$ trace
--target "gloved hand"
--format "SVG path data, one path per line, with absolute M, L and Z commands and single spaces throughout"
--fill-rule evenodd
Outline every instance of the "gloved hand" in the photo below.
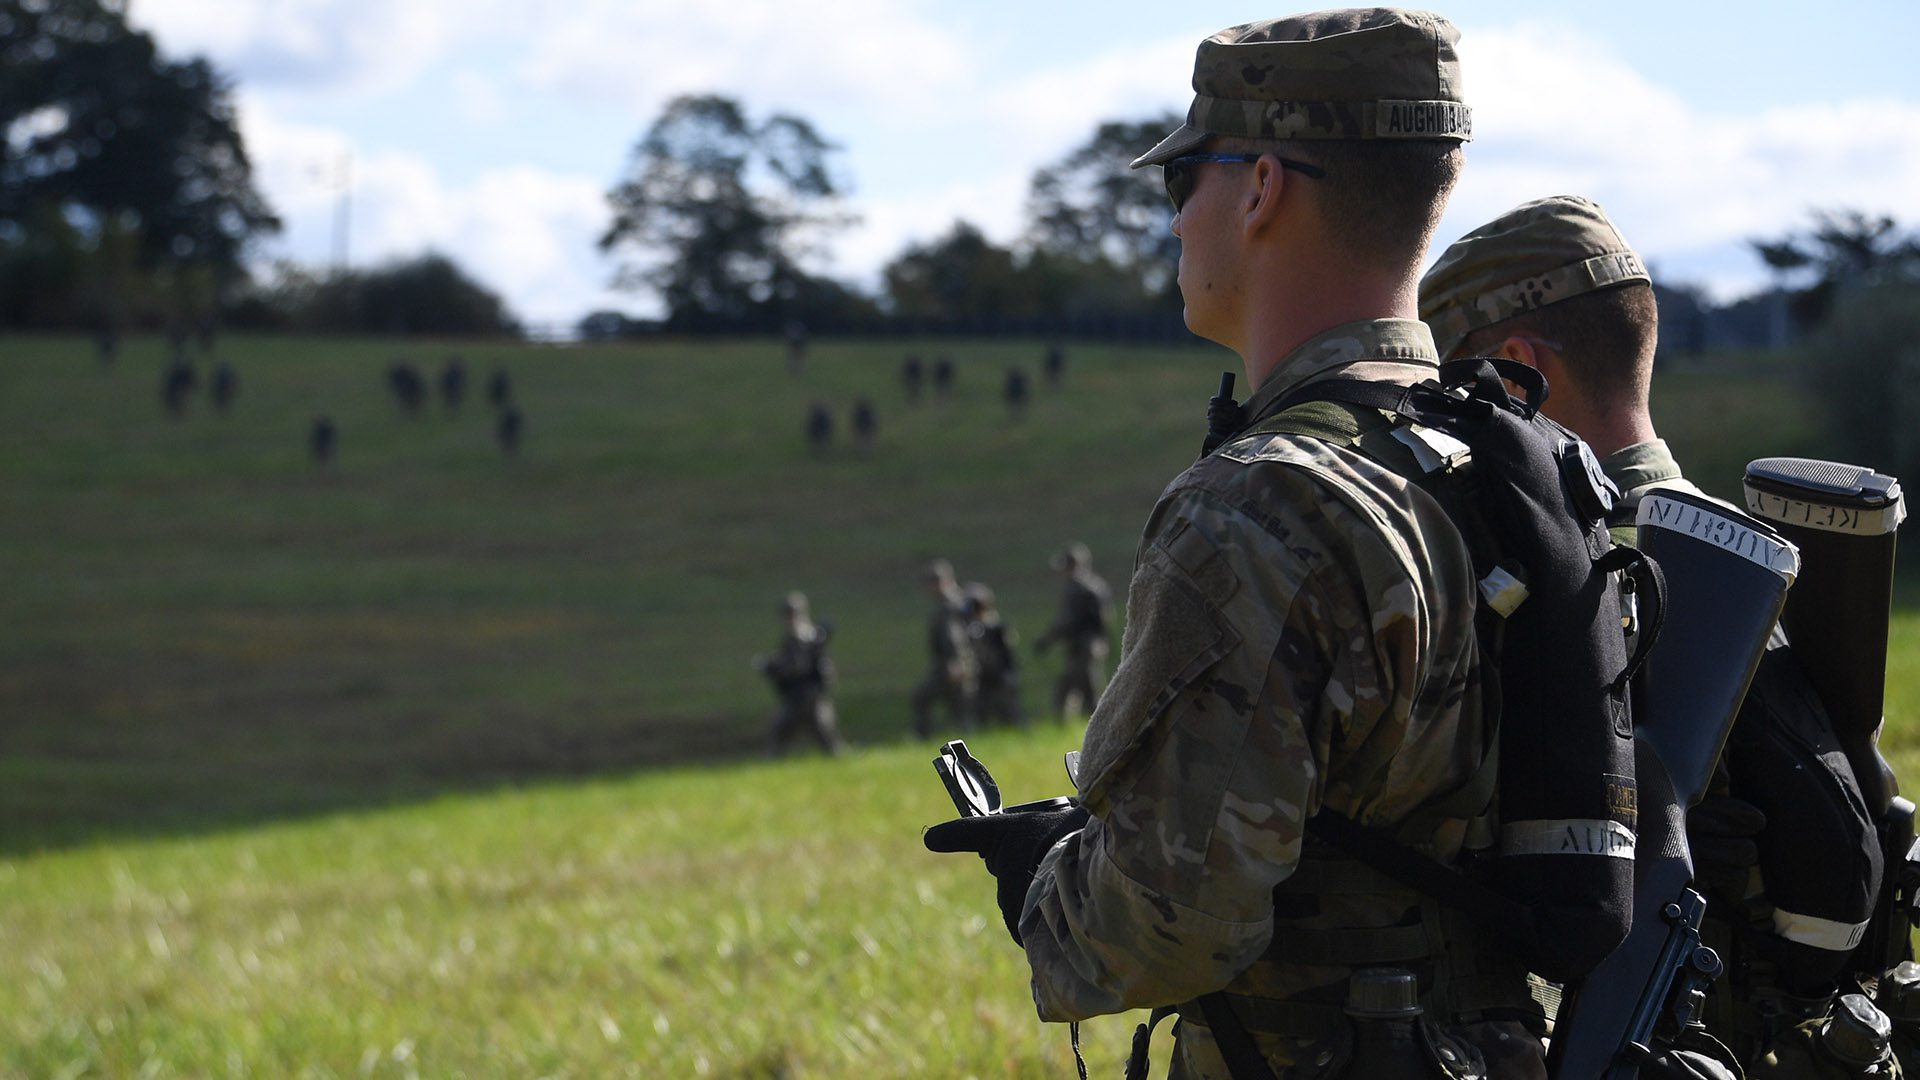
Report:
M 1026 895 L 1039 863 L 1049 849 L 1063 837 L 1083 827 L 1090 814 L 1082 807 L 1075 805 L 1066 809 L 996 814 L 955 819 L 932 827 L 922 836 L 926 847 L 935 853 L 978 852 L 997 882 L 996 899 L 1015 944 L 1021 944 L 1018 923 Z
M 1748 887 L 1751 867 L 1758 864 L 1758 851 L 1755 838 L 1767 825 L 1765 814 L 1753 804 L 1729 795 L 1710 794 L 1688 812 L 1686 830 L 1694 865 L 1695 878 L 1709 898 L 1736 900 L 1744 896 Z

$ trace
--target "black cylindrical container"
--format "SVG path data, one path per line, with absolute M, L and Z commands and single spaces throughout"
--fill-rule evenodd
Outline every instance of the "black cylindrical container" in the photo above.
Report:
M 1637 706 L 1635 734 L 1654 749 L 1665 763 L 1679 806 L 1691 806 L 1703 794 L 1800 563 L 1794 547 L 1767 524 L 1715 500 L 1676 489 L 1653 489 L 1642 498 L 1638 514 L 1638 547 L 1662 566 L 1668 591 L 1664 621 L 1641 675 L 1643 695 Z
M 1772 524 L 1802 552 L 1801 579 L 1788 600 L 1781 619 L 1800 667 L 1824 704 L 1875 819 L 1882 817 L 1897 789 L 1875 746 L 1883 711 L 1887 646 L 1897 530 L 1906 513 L 1898 480 L 1862 466 L 1781 456 L 1756 460 L 1747 465 L 1744 487 L 1747 507 Z

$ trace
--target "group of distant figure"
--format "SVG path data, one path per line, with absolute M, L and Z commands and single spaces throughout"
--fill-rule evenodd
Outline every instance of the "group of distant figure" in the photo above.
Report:
M 922 739 L 933 734 L 936 709 L 945 709 L 950 727 L 963 732 L 990 725 L 1026 726 L 1029 722 L 1022 703 L 1018 635 L 999 612 L 992 589 L 978 581 L 961 586 L 949 560 L 935 559 L 927 568 L 925 579 L 933 604 L 926 635 L 931 667 L 909 695 L 911 730 Z M 827 651 L 832 634 L 831 623 L 812 620 L 806 595 L 794 591 L 779 607 L 786 630 L 775 653 L 755 657 L 751 665 L 770 680 L 779 701 L 770 736 L 770 754 L 780 757 L 796 736 L 809 735 L 828 754 L 837 754 L 847 745 L 839 730 L 831 692 L 835 672 Z M 1054 557 L 1052 565 L 1064 578 L 1058 616 L 1033 646 L 1037 656 L 1056 643 L 1063 645 L 1067 660 L 1052 689 L 1051 712 L 1060 720 L 1089 713 L 1105 682 L 1113 618 L 1109 586 L 1093 571 L 1090 552 L 1084 544 L 1073 543 Z
M 494 435 L 501 450 L 509 456 L 518 454 L 524 420 L 513 398 L 511 379 L 505 369 L 496 368 L 489 377 L 487 388 L 488 401 L 495 411 Z M 389 393 L 403 415 L 413 419 L 422 412 L 432 395 L 428 380 L 416 367 L 405 361 L 396 361 L 387 368 L 386 381 Z M 450 415 L 457 415 L 465 401 L 468 376 L 464 359 L 459 354 L 447 357 L 435 381 L 444 411 Z M 310 430 L 309 448 L 315 464 L 323 468 L 330 467 L 335 456 L 338 433 L 332 418 L 323 414 L 316 417 Z
M 203 384 L 200 371 L 189 351 L 189 334 L 170 331 L 171 358 L 162 375 L 159 394 L 164 413 L 175 420 L 184 417 L 194 396 Z M 495 368 L 487 381 L 486 396 L 495 413 L 494 436 L 502 452 L 517 455 L 523 437 L 524 418 L 514 399 L 511 378 L 504 368 Z M 421 413 L 433 395 L 427 378 L 411 363 L 396 360 L 385 373 L 389 393 L 403 414 L 413 418 Z M 315 466 L 330 469 L 336 459 L 340 435 L 332 415 L 316 414 L 308 428 L 307 451 Z M 214 363 L 205 380 L 208 401 L 217 414 L 229 412 L 240 390 L 239 375 L 232 364 L 222 359 Z M 467 372 L 463 357 L 448 356 L 434 382 L 446 413 L 457 415 L 466 396 Z M 102 364 L 112 364 L 118 353 L 118 335 L 106 330 L 97 332 L 96 344 Z M 212 333 L 200 334 L 203 351 L 211 353 Z
M 899 372 L 907 403 L 918 405 L 929 382 L 936 400 L 950 397 L 958 379 L 957 365 L 950 355 L 936 354 L 929 365 L 918 352 L 905 355 Z M 834 412 L 825 401 L 816 400 L 808 407 L 803 433 L 809 450 L 816 456 L 824 456 L 833 445 L 836 428 Z M 848 426 L 854 448 L 863 455 L 871 452 L 878 435 L 879 415 L 872 399 L 862 395 L 852 405 Z M 1024 420 L 1031 397 L 1031 380 L 1026 369 L 1016 366 L 1007 368 L 1001 386 L 1001 398 L 1013 422 Z M 1041 367 L 1048 386 L 1057 389 L 1065 374 L 1065 350 L 1056 343 L 1045 350 Z M 788 331 L 788 368 L 796 376 L 805 369 L 806 335 Z
M 498 446 L 509 456 L 517 455 L 522 438 L 523 418 L 513 398 L 511 378 L 504 368 L 496 368 L 488 379 L 487 398 L 495 413 L 494 433 Z M 387 390 L 404 416 L 412 419 L 422 412 L 432 395 L 428 379 L 408 361 L 395 361 L 386 369 Z M 435 381 L 444 412 L 457 416 L 465 400 L 468 376 L 464 359 L 456 353 L 445 360 Z M 315 418 L 310 434 L 310 450 L 317 465 L 328 468 L 334 459 L 337 432 L 331 417 L 323 414 Z
M 524 418 L 514 399 L 511 379 L 505 368 L 495 368 L 488 378 L 485 396 L 495 413 L 494 432 L 497 444 L 509 456 L 517 454 L 522 440 Z M 397 361 L 389 366 L 386 376 L 389 392 L 402 413 L 410 418 L 418 416 L 431 396 L 426 376 L 406 361 Z M 450 415 L 458 413 L 466 398 L 467 372 L 463 357 L 456 355 L 447 358 L 435 380 L 444 409 Z

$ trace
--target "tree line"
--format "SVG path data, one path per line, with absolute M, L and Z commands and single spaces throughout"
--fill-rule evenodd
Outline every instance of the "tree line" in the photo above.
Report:
M 385 333 L 514 333 L 518 326 L 501 300 L 444 255 L 429 254 L 359 271 L 325 271 L 283 263 L 259 275 L 249 255 L 282 224 L 258 189 L 235 118 L 231 82 L 204 59 L 171 60 L 126 20 L 126 0 L 0 0 L 0 327 L 197 329 L 215 322 L 247 328 Z M 836 233 L 855 223 L 836 144 L 805 118 L 783 112 L 756 118 L 731 97 L 705 93 L 674 98 L 642 134 L 608 196 L 611 217 L 599 247 L 619 263 L 615 284 L 657 298 L 663 317 L 643 326 L 612 312 L 594 313 L 579 325 L 585 336 L 612 336 L 644 329 L 681 333 L 781 331 L 798 324 L 822 330 L 1122 327 L 1179 329 L 1172 213 L 1154 170 L 1131 170 L 1130 158 L 1180 121 L 1176 114 L 1110 121 L 1030 178 L 1022 236 L 1002 246 L 965 220 L 902 251 L 885 266 L 877 293 L 808 269 Z M 1836 209 L 1817 213 L 1808 227 L 1749 242 L 1780 285 L 1768 310 L 1796 331 L 1818 327 L 1841 293 L 1860 284 L 1920 278 L 1920 240 L 1887 217 Z M 1682 285 L 1662 289 L 1677 314 L 1692 317 L 1709 305 Z

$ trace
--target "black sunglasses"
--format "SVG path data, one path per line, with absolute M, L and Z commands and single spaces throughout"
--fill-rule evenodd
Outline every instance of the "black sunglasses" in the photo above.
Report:
M 1193 153 L 1177 157 L 1162 163 L 1164 185 L 1175 210 L 1179 212 L 1195 185 L 1194 166 L 1203 163 L 1253 163 L 1267 155 L 1255 154 Z M 1325 178 L 1325 172 L 1321 167 L 1308 163 L 1276 157 L 1281 166 L 1315 179 Z

